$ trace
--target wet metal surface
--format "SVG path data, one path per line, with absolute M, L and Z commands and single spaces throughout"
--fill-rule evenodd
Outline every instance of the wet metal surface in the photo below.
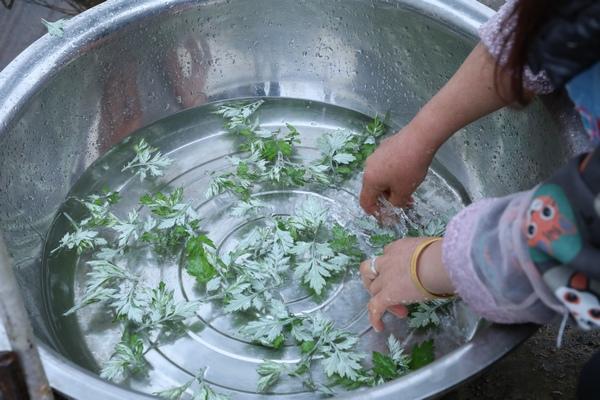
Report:
M 277 96 L 322 101 L 372 115 L 389 113 L 395 126 L 403 126 L 426 100 L 446 81 L 475 43 L 475 29 L 492 11 L 472 1 L 253 1 L 135 1 L 122 0 L 105 4 L 68 22 L 63 38 L 45 36 L 0 74 L 0 96 L 4 101 L 0 117 L 0 227 L 6 235 L 38 337 L 42 340 L 45 365 L 55 386 L 74 395 L 90 398 L 133 398 L 133 394 L 99 380 L 54 352 L 58 338 L 50 328 L 41 296 L 42 288 L 39 273 L 43 240 L 58 206 L 85 169 L 111 146 L 135 130 L 179 111 L 202 105 L 208 101 L 244 96 Z M 462 183 L 472 199 L 509 193 L 535 184 L 582 146 L 578 128 L 566 123 L 572 116 L 550 110 L 538 101 L 527 112 L 501 111 L 461 131 L 439 153 L 439 162 Z M 472 342 L 423 370 L 369 392 L 371 396 L 394 398 L 400 389 L 407 397 L 419 398 L 443 391 L 495 361 L 531 332 L 531 328 L 485 326 L 478 333 Z

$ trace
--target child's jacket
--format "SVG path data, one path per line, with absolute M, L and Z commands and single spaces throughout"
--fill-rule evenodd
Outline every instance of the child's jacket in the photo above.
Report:
M 600 151 L 597 146 L 592 153 L 581 155 L 556 171 L 552 178 L 531 190 L 501 198 L 485 199 L 472 204 L 452 219 L 447 229 L 443 247 L 444 263 L 459 294 L 474 310 L 492 321 L 507 323 L 529 322 L 546 323 L 558 313 L 572 316 L 582 329 L 600 328 Z M 565 86 L 595 146 L 600 142 L 600 2 L 574 0 L 558 2 L 556 15 L 545 24 L 529 46 L 528 65 L 524 72 L 526 87 L 538 93 L 548 93 L 555 87 Z M 517 1 L 509 1 L 497 14 L 480 28 L 481 40 L 500 64 L 506 60 L 499 59 L 505 38 L 509 38 L 516 22 L 513 11 Z

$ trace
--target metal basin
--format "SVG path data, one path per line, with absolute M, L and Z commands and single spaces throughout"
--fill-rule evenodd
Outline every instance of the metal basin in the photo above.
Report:
M 369 115 L 389 113 L 392 126 L 403 126 L 452 74 L 476 42 L 476 29 L 492 12 L 475 1 L 335 0 L 114 0 L 69 20 L 63 37 L 43 36 L 0 74 L 0 229 L 4 233 L 41 349 L 43 361 L 52 386 L 71 397 L 85 399 L 131 399 L 148 397 L 103 381 L 74 362 L 58 346 L 60 334 L 49 321 L 40 272 L 43 243 L 52 219 L 72 185 L 91 163 L 115 143 L 136 130 L 175 113 L 213 101 L 252 96 L 287 97 L 319 101 L 344 107 Z M 532 186 L 585 144 L 572 115 L 562 111 L 561 102 L 535 103 L 525 111 L 502 111 L 464 129 L 443 147 L 436 161 L 461 183 L 471 199 L 500 195 Z M 346 396 L 358 398 L 425 398 L 441 394 L 491 365 L 529 336 L 535 327 L 482 324 L 471 341 L 429 366 L 386 385 Z

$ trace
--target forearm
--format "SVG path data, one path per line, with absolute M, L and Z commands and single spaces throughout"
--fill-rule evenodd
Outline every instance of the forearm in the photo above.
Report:
M 512 98 L 508 93 L 509 81 L 506 77 L 499 77 L 499 86 L 505 88 L 501 90 L 502 96 L 498 95 L 495 89 L 495 61 L 483 45 L 479 43 L 452 78 L 418 113 L 399 133 L 385 140 L 379 147 L 366 161 L 360 200 L 361 207 L 369 214 L 377 214 L 379 210 L 379 199 L 382 195 L 393 205 L 403 207 L 409 202 L 411 195 L 424 178 L 437 150 L 452 134 L 469 123 L 508 104 Z
M 434 97 L 422 108 L 409 124 L 413 129 L 406 130 L 411 134 L 418 135 L 420 140 L 426 143 L 435 151 L 454 133 L 470 123 L 511 103 L 515 97 L 511 94 L 509 77 L 505 74 L 501 74 L 498 81 L 500 96 L 497 92 L 495 85 L 495 72 L 496 60 L 492 57 L 484 46 L 480 43 L 474 49 L 454 75 Z

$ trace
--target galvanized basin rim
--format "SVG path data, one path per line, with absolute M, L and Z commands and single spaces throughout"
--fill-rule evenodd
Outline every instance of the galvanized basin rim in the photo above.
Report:
M 0 138 L 16 123 L 30 100 L 52 80 L 53 76 L 65 66 L 87 52 L 99 46 L 113 34 L 127 29 L 131 22 L 150 19 L 158 16 L 182 13 L 188 10 L 197 8 L 199 4 L 223 3 L 225 0 L 113 0 L 75 17 L 69 22 L 62 38 L 46 35 L 34 43 L 0 73 L 0 98 L 2 102 L 0 109 Z M 404 398 L 419 399 L 439 395 L 479 372 L 499 359 L 529 336 L 536 328 L 530 325 L 508 327 L 489 324 L 483 324 L 471 342 L 437 360 L 430 366 L 397 380 L 369 390 L 346 394 L 343 398 L 370 399 L 396 399 L 401 391 Z M 68 360 L 40 341 L 40 349 L 44 365 L 52 386 L 57 390 L 71 397 L 85 399 L 146 399 L 152 396 L 134 392 L 102 380 L 97 376 Z M 469 35 L 475 36 L 477 27 L 492 14 L 492 10 L 473 0 L 387 0 L 380 3 L 399 4 L 420 14 L 429 16 Z

